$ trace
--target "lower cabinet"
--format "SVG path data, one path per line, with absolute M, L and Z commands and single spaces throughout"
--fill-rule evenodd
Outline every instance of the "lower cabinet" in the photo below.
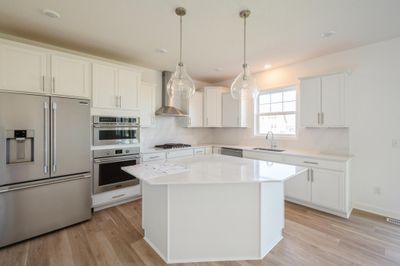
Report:
M 182 158 L 193 157 L 194 153 L 193 149 L 182 149 L 184 150 L 167 151 L 166 153 L 167 159 L 180 158 Z
M 265 152 L 249 151 L 243 151 L 243 157 L 247 158 L 256 159 L 273 162 L 284 163 L 308 167 L 308 171 L 285 181 L 285 196 L 286 200 L 320 210 L 344 217 L 348 217 L 351 213 L 349 171 L 349 161 L 339 161 L 320 159 L 278 154 Z
M 285 181 L 285 196 L 297 200 L 307 202 L 311 202 L 311 186 L 310 179 L 309 174 L 310 176 L 310 170 L 308 170 L 308 171 L 298 176 L 289 179 L 289 180 Z
M 328 208 L 339 211 L 344 209 L 343 203 L 344 193 L 344 173 L 336 171 L 321 169 L 312 168 L 311 171 L 311 178 L 310 178 L 312 186 L 311 202 L 319 206 Z
M 342 211 L 344 210 L 343 202 L 344 194 L 344 173 L 342 172 L 324 169 L 310 168 L 306 173 L 292 178 L 285 182 L 285 196 L 289 199 L 306 203 L 310 203 L 321 207 L 328 208 L 333 210 Z

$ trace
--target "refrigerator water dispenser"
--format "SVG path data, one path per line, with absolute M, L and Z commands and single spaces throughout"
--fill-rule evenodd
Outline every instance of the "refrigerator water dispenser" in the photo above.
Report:
M 6 141 L 7 164 L 14 164 L 19 163 L 34 162 L 34 130 L 7 130 Z

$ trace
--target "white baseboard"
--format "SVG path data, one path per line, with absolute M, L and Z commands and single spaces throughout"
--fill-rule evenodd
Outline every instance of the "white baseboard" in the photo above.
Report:
M 393 218 L 398 219 L 400 219 L 400 213 L 389 210 L 384 209 L 370 205 L 357 202 L 353 202 L 353 208 L 368 212 L 376 214 L 381 216 Z

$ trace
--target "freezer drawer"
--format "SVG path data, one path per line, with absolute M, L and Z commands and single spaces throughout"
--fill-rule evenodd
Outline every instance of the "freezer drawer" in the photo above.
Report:
M 91 174 L 86 174 L 60 178 L 53 178 L 42 181 L 19 185 L 0 187 L 0 247 L 4 246 L 39 235 L 86 220 L 91 219 Z

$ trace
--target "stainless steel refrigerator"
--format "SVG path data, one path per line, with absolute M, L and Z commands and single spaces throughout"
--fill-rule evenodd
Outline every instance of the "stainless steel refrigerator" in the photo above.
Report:
M 90 106 L 89 101 L 85 100 L 7 93 L 0 93 L 0 247 L 7 245 L 80 222 L 91 218 L 91 174 L 90 151 Z

